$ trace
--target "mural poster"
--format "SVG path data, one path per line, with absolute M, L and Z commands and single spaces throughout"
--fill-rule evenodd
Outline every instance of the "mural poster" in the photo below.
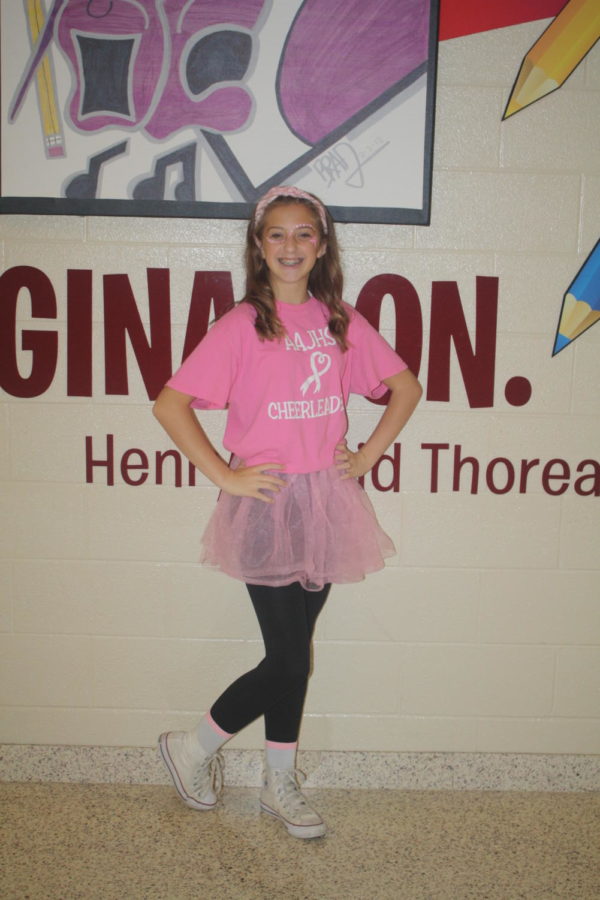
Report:
M 429 224 L 437 30 L 437 0 L 129 0 L 16 0 L 1 5 L 2 150 L 0 212 L 245 218 L 257 197 L 274 184 L 295 184 L 322 197 L 338 221 Z

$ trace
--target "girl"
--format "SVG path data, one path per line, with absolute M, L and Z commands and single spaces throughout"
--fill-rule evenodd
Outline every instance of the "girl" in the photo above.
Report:
M 362 316 L 342 301 L 342 274 L 332 218 L 318 198 L 292 186 L 273 187 L 258 203 L 248 227 L 246 249 L 246 292 L 241 302 L 217 321 L 161 392 L 153 408 L 156 416 L 180 450 L 222 491 L 204 536 L 201 561 L 245 582 L 266 644 L 264 660 L 228 687 L 192 732 L 168 732 L 159 737 L 160 754 L 183 801 L 197 810 L 214 808 L 222 785 L 221 745 L 261 714 L 265 718 L 266 761 L 260 808 L 283 822 L 290 834 L 301 839 L 323 836 L 326 825 L 299 790 L 295 756 L 310 665 L 310 645 L 315 623 L 333 583 L 358 581 L 384 565 L 384 558 L 394 553 L 393 543 L 377 524 L 372 505 L 356 479 L 368 472 L 405 425 L 420 398 L 421 388 L 404 363 Z M 375 429 L 359 451 L 349 449 L 344 439 L 347 428 L 346 402 L 350 392 L 379 398 L 389 389 L 390 399 Z M 223 444 L 233 454 L 229 465 L 213 448 L 192 409 L 229 409 Z

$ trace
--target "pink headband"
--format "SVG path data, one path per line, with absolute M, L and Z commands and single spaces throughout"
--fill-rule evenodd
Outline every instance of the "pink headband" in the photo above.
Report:
M 310 194 L 294 186 L 278 186 L 270 189 L 259 201 L 256 207 L 254 215 L 254 224 L 257 229 L 268 205 L 278 198 L 288 197 L 305 200 L 314 206 L 318 213 L 323 229 L 324 234 L 328 234 L 327 222 L 324 208 L 320 201 Z

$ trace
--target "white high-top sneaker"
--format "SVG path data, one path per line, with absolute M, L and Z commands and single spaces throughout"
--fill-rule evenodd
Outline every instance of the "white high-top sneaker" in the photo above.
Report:
M 311 808 L 301 791 L 298 782 L 298 778 L 301 773 L 294 769 L 271 769 L 266 767 L 263 779 L 263 785 L 260 796 L 260 805 L 262 810 L 280 820 L 285 826 L 290 835 L 299 838 L 314 838 L 323 836 L 326 832 L 326 827 L 321 817 L 315 810 Z
M 159 737 L 159 750 L 160 756 L 170 774 L 177 792 L 186 805 L 198 810 L 208 810 L 215 807 L 223 786 L 223 761 L 222 754 L 218 752 L 206 756 L 194 735 L 188 732 L 166 732 Z

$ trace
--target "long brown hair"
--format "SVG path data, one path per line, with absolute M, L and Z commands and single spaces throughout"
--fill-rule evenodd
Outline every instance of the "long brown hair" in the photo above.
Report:
M 339 250 L 333 221 L 329 212 L 313 194 L 315 204 L 309 199 L 287 196 L 283 187 L 282 193 L 268 205 L 267 211 L 276 206 L 292 203 L 302 204 L 310 211 L 319 234 L 319 240 L 327 245 L 324 255 L 318 258 L 309 276 L 308 285 L 309 291 L 326 306 L 329 312 L 329 330 L 342 350 L 347 350 L 346 336 L 349 322 L 349 317 L 342 304 L 343 278 Z M 277 315 L 275 301 L 269 279 L 269 272 L 261 251 L 260 246 L 264 224 L 264 217 L 260 219 L 257 226 L 253 213 L 247 229 L 245 256 L 246 278 L 245 294 L 241 301 L 251 304 L 256 311 L 255 329 L 261 339 L 272 340 L 282 338 L 286 332 Z M 326 216 L 327 229 L 325 233 L 316 204 L 321 204 Z

